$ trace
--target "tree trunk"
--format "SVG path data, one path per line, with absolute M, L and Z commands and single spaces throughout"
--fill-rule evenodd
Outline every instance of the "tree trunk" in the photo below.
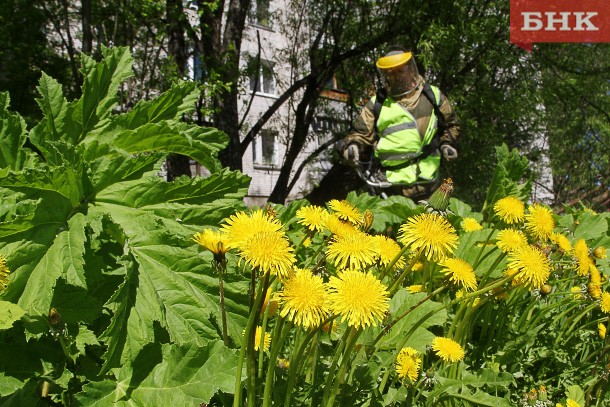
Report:
M 187 22 L 184 13 L 181 0 L 166 0 L 167 31 L 168 37 L 168 50 L 175 63 L 177 71 L 180 77 L 184 77 L 186 73 L 186 66 L 188 59 L 188 53 L 186 45 L 185 36 L 186 26 Z M 192 174 L 190 168 L 190 161 L 189 157 L 177 154 L 169 154 L 166 159 L 167 173 L 167 180 L 171 181 L 181 176 L 185 175 L 191 178 Z
M 82 52 L 88 55 L 90 55 L 92 51 L 93 38 L 91 28 L 92 0 L 81 0 L 81 15 L 82 37 Z

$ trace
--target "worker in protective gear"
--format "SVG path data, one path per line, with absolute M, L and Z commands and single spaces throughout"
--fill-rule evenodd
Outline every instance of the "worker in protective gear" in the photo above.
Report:
M 377 60 L 376 65 L 382 79 L 385 95 L 379 92 L 369 100 L 353 123 L 352 130 L 344 140 L 343 155 L 345 159 L 357 165 L 364 155 L 370 157 L 372 151 L 382 170 L 386 180 L 392 185 L 387 192 L 391 194 L 402 194 L 415 200 L 429 197 L 440 184 L 439 170 L 441 157 L 445 160 L 452 160 L 458 157 L 456 146 L 459 130 L 458 120 L 447 98 L 434 86 L 428 85 L 419 73 L 412 53 L 401 50 L 390 52 Z

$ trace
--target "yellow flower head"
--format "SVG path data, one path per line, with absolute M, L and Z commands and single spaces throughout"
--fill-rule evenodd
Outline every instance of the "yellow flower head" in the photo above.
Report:
M 216 231 L 209 229 L 204 229 L 201 233 L 197 233 L 193 236 L 192 240 L 196 242 L 204 248 L 210 251 L 215 255 L 224 255 L 228 250 L 230 245 L 226 235 L 220 231 Z
M 358 209 L 350 203 L 344 200 L 341 201 L 334 199 L 328 202 L 328 207 L 337 215 L 339 219 L 349 222 L 355 225 L 361 224 L 360 223 L 362 215 Z
M 573 253 L 578 262 L 577 274 L 583 276 L 589 275 L 591 263 L 589 256 L 589 250 L 586 243 L 584 239 L 579 239 L 574 246 Z
M 417 354 L 418 352 L 414 349 L 410 347 L 403 347 L 399 353 L 396 360 L 396 371 L 400 379 L 404 380 L 407 377 L 413 382 L 417 381 L 419 374 L 420 367 L 421 363 L 421 358 Z
M 572 248 L 572 246 L 570 242 L 566 236 L 560 233 L 557 233 L 553 232 L 550 237 L 550 240 L 557 245 L 560 250 L 565 253 L 567 253 L 571 252 Z
M 385 314 L 389 309 L 389 300 L 387 287 L 379 281 L 376 277 L 369 273 L 360 272 L 355 270 L 345 270 L 336 277 L 332 276 L 327 286 L 329 291 L 328 297 L 331 311 L 336 315 L 342 316 L 342 321 L 347 320 L 348 325 L 358 329 L 367 327 L 368 325 L 377 326 L 379 320 L 384 318 Z
M 588 288 L 588 292 L 591 297 L 595 299 L 599 299 L 601 297 L 602 293 L 602 289 L 600 284 L 590 283 L 589 283 L 587 287 Z
M 461 225 L 462 229 L 466 232 L 471 232 L 484 229 L 483 228 L 483 227 L 475 218 L 469 217 L 467 217 L 462 219 Z
M 545 241 L 549 239 L 553 231 L 555 224 L 552 211 L 548 208 L 540 204 L 533 204 L 528 207 L 528 214 L 525 215 L 525 228 L 532 237 L 540 241 Z
M 378 256 L 378 260 L 380 265 L 384 267 L 387 267 L 401 251 L 401 247 L 394 240 L 383 235 L 375 235 L 372 239 L 374 243 L 375 250 Z M 393 267 L 396 269 L 400 269 L 405 266 L 406 261 L 402 255 L 396 262 Z
M 311 231 L 323 232 L 328 214 L 328 213 L 324 208 L 313 205 L 305 206 L 296 211 L 296 216 L 299 220 L 298 223 L 306 227 Z
M 325 227 L 332 234 L 339 237 L 349 235 L 355 233 L 361 233 L 350 223 L 342 220 L 335 214 L 329 214 L 326 219 Z
M 241 248 L 240 257 L 253 269 L 258 268 L 264 273 L 268 272 L 281 278 L 288 276 L 292 270 L 296 259 L 291 246 L 287 238 L 283 232 L 272 231 L 266 232 L 259 232 L 250 237 L 246 242 L 241 244 Z
M 598 323 L 598 333 L 601 339 L 604 340 L 606 335 L 606 326 L 602 323 Z
M 329 311 L 327 306 L 325 285 L 321 277 L 314 275 L 308 270 L 298 269 L 284 284 L 283 290 L 278 293 L 282 305 L 281 316 L 286 317 L 297 325 L 307 329 L 318 327 L 325 319 L 328 315 Z
M 411 285 L 406 288 L 409 293 L 418 293 L 423 291 L 423 285 Z
M 447 258 L 441 263 L 444 268 L 441 271 L 448 276 L 450 281 L 457 286 L 464 288 L 464 289 L 474 291 L 477 287 L 477 280 L 473 269 L 471 265 L 462 259 L 456 258 Z
M 6 264 L 6 260 L 4 256 L 0 255 L 0 291 L 4 290 L 8 285 L 8 277 L 10 273 L 10 271 L 7 266 Z
M 581 287 L 577 286 L 573 286 L 575 287 L 571 287 L 570 291 L 573 297 L 573 298 L 578 299 L 582 298 L 582 291 Z
M 432 343 L 432 348 L 441 359 L 448 362 L 457 362 L 463 359 L 465 355 L 464 349 L 456 342 L 449 338 L 441 337 L 436 337 Z
M 282 369 L 289 369 L 290 367 L 290 362 L 288 359 L 278 358 L 277 361 L 277 366 Z
M 358 232 L 342 236 L 335 236 L 328 246 L 327 256 L 330 261 L 334 261 L 335 266 L 339 268 L 362 269 L 375 262 L 377 255 L 375 250 L 376 246 L 372 237 L 362 232 Z
M 221 231 L 225 233 L 229 248 L 241 248 L 241 245 L 247 242 L 254 235 L 261 232 L 277 232 L 281 231 L 283 226 L 280 221 L 272 217 L 265 211 L 258 209 L 251 213 L 240 212 L 230 216 L 221 227 Z
M 504 253 L 509 253 L 519 248 L 528 244 L 527 238 L 524 233 L 519 230 L 513 229 L 503 229 L 498 233 L 497 238 L 497 247 Z
M 607 252 L 606 248 L 602 246 L 599 246 L 595 248 L 593 252 L 593 256 L 598 259 L 603 259 L 607 258 Z
M 600 305 L 601 311 L 605 313 L 610 313 L 610 293 L 607 292 L 603 292 L 601 296 Z
M 411 250 L 422 253 L 429 259 L 437 262 L 443 259 L 457 247 L 458 237 L 453 227 L 445 218 L 438 214 L 434 213 L 424 213 L 410 218 L 399 229 L 399 238 L 405 246 L 410 246 Z
M 499 218 L 505 223 L 510 224 L 521 223 L 524 219 L 524 203 L 518 198 L 514 196 L 508 196 L 497 201 L 494 205 L 494 211 Z
M 262 335 L 262 340 L 263 350 L 266 351 L 269 349 L 271 340 L 271 335 L 268 333 L 263 333 L 261 328 L 262 327 L 258 326 L 256 327 L 255 338 L 254 348 L 256 352 L 260 349 L 261 341 L 261 337 Z
M 509 254 L 508 265 L 509 269 L 519 270 L 514 279 L 519 283 L 523 283 L 537 289 L 541 288 L 546 282 L 550 274 L 550 265 L 548 260 L 544 253 L 537 247 L 529 246 L 523 246 Z
M 568 398 L 566 401 L 566 407 L 582 407 L 578 402 L 572 399 Z

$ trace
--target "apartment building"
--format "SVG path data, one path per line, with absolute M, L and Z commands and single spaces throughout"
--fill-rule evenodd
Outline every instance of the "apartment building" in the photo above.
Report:
M 258 72 L 250 70 L 249 75 L 242 77 L 239 86 L 240 119 L 242 120 L 241 132 L 243 137 L 248 131 L 279 97 L 291 83 L 294 67 L 282 56 L 290 45 L 281 28 L 284 5 L 283 0 L 253 0 L 246 23 L 246 28 L 242 44 L 240 65 L 245 73 L 249 65 L 256 61 Z M 252 206 L 265 204 L 277 181 L 280 169 L 284 163 L 287 147 L 294 129 L 294 107 L 301 94 L 297 93 L 282 105 L 250 144 L 242 159 L 243 172 L 252 178 L 248 193 L 245 199 L 247 205 Z M 338 88 L 335 80 L 330 80 L 322 93 L 324 99 L 310 129 L 308 143 L 294 164 L 291 178 L 295 178 L 295 183 L 288 197 L 288 201 L 301 198 L 308 193 L 331 167 L 330 154 L 331 146 L 301 168 L 300 167 L 310 154 L 332 139 L 334 134 L 347 130 L 349 123 L 347 119 L 346 108 L 347 95 Z M 189 2 L 185 9 L 186 14 L 196 12 L 196 3 Z M 191 71 L 196 72 L 198 62 L 194 58 L 191 62 Z

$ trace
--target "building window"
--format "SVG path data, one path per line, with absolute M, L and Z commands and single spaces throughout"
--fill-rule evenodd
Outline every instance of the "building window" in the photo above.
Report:
M 250 82 L 250 91 L 263 94 L 271 95 L 275 95 L 275 80 L 273 72 L 273 64 L 270 62 L 261 60 L 257 71 L 256 64 L 252 61 L 253 72 L 250 76 L 249 80 Z
M 255 0 L 251 2 L 251 9 L 249 15 L 249 21 L 254 24 L 264 27 L 270 28 L 271 26 L 269 6 L 269 0 Z
M 277 151 L 276 144 L 278 132 L 273 130 L 262 130 L 258 136 L 253 139 L 253 161 L 255 165 L 264 166 L 277 166 Z

